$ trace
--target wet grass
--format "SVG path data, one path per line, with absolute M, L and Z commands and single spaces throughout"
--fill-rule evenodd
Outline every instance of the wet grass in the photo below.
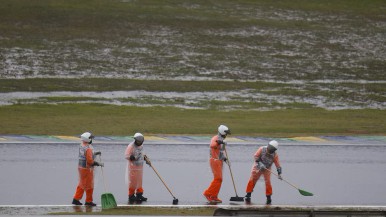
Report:
M 383 83 L 371 82 L 367 83 L 343 81 L 338 83 L 330 82 L 284 83 L 257 81 L 198 81 L 158 80 L 112 79 L 99 78 L 77 79 L 36 78 L 34 79 L 0 79 L 0 92 L 4 93 L 17 91 L 32 92 L 72 91 L 77 92 L 90 91 L 96 93 L 89 96 L 71 96 L 71 92 L 66 96 L 53 96 L 28 99 L 20 99 L 13 102 L 21 104 L 34 103 L 48 103 L 91 102 L 113 104 L 119 103 L 142 106 L 163 106 L 174 105 L 180 107 L 210 109 L 266 110 L 316 108 L 334 109 L 365 108 L 381 108 L 386 100 L 386 87 Z M 107 91 L 145 91 L 149 94 L 139 97 L 125 97 L 104 98 L 98 93 Z M 204 93 L 216 94 L 218 91 L 217 98 L 205 97 L 199 98 L 199 93 Z M 234 95 L 221 100 L 221 93 L 232 93 Z M 168 97 L 170 91 L 176 94 L 173 98 Z M 183 98 L 191 93 L 195 95 L 190 98 Z M 243 91 L 249 95 L 234 94 Z M 165 93 L 154 95 L 150 93 Z M 186 95 L 178 95 L 183 92 Z
M 158 80 L 147 80 L 125 79 L 88 78 L 71 79 L 55 78 L 36 78 L 32 79 L 0 79 L 0 92 L 30 91 L 35 92 L 64 91 L 94 91 L 98 92 L 109 91 L 115 91 L 119 90 L 124 91 L 142 90 L 146 91 L 163 92 L 173 91 L 178 92 L 188 92 L 223 91 L 249 89 L 255 89 L 260 90 L 265 88 L 269 88 L 285 86 L 291 86 L 286 84 L 278 84 L 271 82 L 264 82 L 260 81 L 252 82 L 224 81 L 192 81 Z
M 310 80 L 321 79 L 348 79 L 383 80 L 383 75 L 385 50 L 378 44 L 383 44 L 386 31 L 384 27 L 386 2 L 380 0 L 368 1 L 348 0 L 336 1 L 330 0 L 321 2 L 317 1 L 295 0 L 290 2 L 282 1 L 245 0 L 237 1 L 222 0 L 208 1 L 157 1 L 153 0 L 137 1 L 104 0 L 88 1 L 64 0 L 0 0 L 0 70 L 0 77 L 16 77 L 67 76 L 80 77 L 87 76 L 104 77 L 108 76 L 125 78 L 148 77 L 156 78 L 193 77 L 206 77 L 222 79 L 274 79 L 282 81 L 294 79 Z M 287 52 L 301 54 L 292 56 L 282 54 Z M 351 64 L 340 65 L 347 62 Z
M 193 134 L 212 133 L 213 126 L 224 121 L 231 123 L 237 131 L 247 135 L 332 134 L 368 133 L 373 134 L 384 133 L 386 90 L 384 74 L 386 52 L 384 48 L 386 31 L 385 24 L 386 1 L 381 0 L 365 1 L 357 0 L 327 1 L 307 0 L 279 1 L 251 0 L 219 0 L 207 1 L 173 0 L 169 1 L 147 0 L 136 1 L 114 0 L 0 0 L 0 93 L 22 91 L 39 92 L 62 91 L 127 91 L 140 90 L 152 92 L 209 92 L 250 90 L 257 94 L 264 94 L 260 100 L 234 97 L 225 101 L 208 99 L 194 104 L 203 110 L 185 110 L 166 106 L 191 106 L 189 101 L 183 98 L 168 99 L 152 97 L 117 99 L 122 102 L 154 106 L 150 108 L 93 104 L 67 105 L 61 103 L 91 102 L 110 101 L 97 96 L 83 97 L 43 97 L 37 100 L 18 100 L 14 106 L 0 106 L 1 133 L 77 134 L 84 129 L 71 127 L 76 123 L 92 123 L 97 133 L 109 135 L 123 135 L 133 113 L 143 119 L 136 119 L 137 126 L 132 129 L 150 133 L 184 133 Z M 327 111 L 319 108 L 332 108 L 340 104 L 344 108 L 365 108 L 360 110 Z M 35 102 L 59 104 L 55 105 L 21 105 Z M 283 97 L 290 100 L 282 102 L 274 99 Z M 106 123 L 109 129 L 104 129 L 99 123 Z M 7 78 L 33 78 L 29 79 L 11 79 Z
M 137 131 L 147 134 L 213 134 L 219 123 L 227 124 L 232 130 L 234 136 L 242 135 L 259 136 L 277 136 L 281 137 L 307 135 L 349 135 L 353 134 L 376 135 L 383 135 L 386 130 L 386 110 L 351 110 L 329 111 L 321 109 L 292 109 L 273 111 L 238 111 L 198 110 L 180 109 L 172 107 L 140 107 L 105 105 L 101 104 L 74 104 L 52 105 L 36 104 L 32 105 L 0 106 L 0 134 L 28 134 L 51 135 L 77 135 L 81 132 L 89 130 L 98 135 L 127 135 Z

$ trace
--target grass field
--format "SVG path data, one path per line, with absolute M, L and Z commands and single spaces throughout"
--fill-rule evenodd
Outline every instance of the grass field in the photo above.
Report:
M 149 106 L 170 106 L 187 108 L 229 110 L 266 110 L 323 108 L 329 110 L 354 109 L 384 109 L 386 100 L 386 85 L 382 83 L 324 83 L 320 82 L 298 83 L 280 83 L 261 81 L 246 82 L 234 81 L 199 81 L 159 80 L 110 79 L 100 78 L 77 79 L 65 78 L 34 78 L 32 79 L 0 79 L 0 104 L 63 103 L 98 103 L 122 105 Z M 34 92 L 36 96 L 31 97 Z
M 386 3 L 382 0 L 363 1 L 357 0 L 327 0 L 323 2 L 312 0 L 275 1 L 253 0 L 217 0 L 209 1 L 173 0 L 169 1 L 145 0 L 140 1 L 130 0 L 0 0 L 0 77 L 7 78 L 42 77 L 109 77 L 155 79 L 198 79 L 271 80 L 277 81 L 300 80 L 304 81 L 321 80 L 375 81 L 384 80 L 386 47 L 378 45 L 385 44 L 386 24 Z
M 219 123 L 227 123 L 236 135 L 269 135 L 385 134 L 386 82 L 385 77 L 386 59 L 386 28 L 386 2 L 381 0 L 365 1 L 355 0 L 327 1 L 304 0 L 282 1 L 244 0 L 237 1 L 229 0 L 175 0 L 167 1 L 145 0 L 0 0 L 0 134 L 53 134 L 76 135 L 85 130 L 92 130 L 95 134 L 116 135 L 126 135 L 136 131 L 152 134 L 212 134 Z M 138 91 L 143 95 L 110 97 L 104 94 L 115 95 L 115 91 L 129 92 Z M 15 97 L 21 91 L 21 95 L 44 94 L 31 98 Z
M 230 111 L 181 109 L 172 107 L 135 107 L 98 104 L 79 104 L 47 105 L 37 104 L 35 105 L 16 105 L 0 107 L 0 134 L 31 134 L 54 135 L 77 135 L 81 132 L 88 130 L 97 135 L 130 135 L 137 131 L 147 134 L 211 134 L 216 133 L 217 126 L 222 123 L 230 127 L 234 136 L 245 135 L 276 136 L 280 137 L 306 135 L 343 135 L 362 134 L 383 135 L 386 131 L 386 110 L 351 110 L 329 111 L 321 109 L 298 110 L 294 109 L 271 111 Z

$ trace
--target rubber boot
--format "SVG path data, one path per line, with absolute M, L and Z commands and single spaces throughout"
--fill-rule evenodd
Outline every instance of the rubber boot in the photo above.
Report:
M 142 202 L 143 202 L 145 201 L 146 203 L 147 199 L 146 197 L 143 197 L 143 193 L 137 193 L 136 196 L 136 200 Z
M 272 204 L 271 195 L 267 195 L 266 198 L 267 196 L 266 205 L 271 205 Z
M 129 204 L 133 204 L 136 200 L 136 198 L 134 194 L 130 195 L 129 194 L 128 200 Z
M 86 201 L 85 206 L 96 206 L 96 204 L 92 202 L 87 202 Z
M 75 205 L 83 205 L 79 200 L 73 199 L 72 204 Z
M 252 201 L 251 200 L 251 193 L 247 193 L 245 197 L 245 201 L 248 202 Z

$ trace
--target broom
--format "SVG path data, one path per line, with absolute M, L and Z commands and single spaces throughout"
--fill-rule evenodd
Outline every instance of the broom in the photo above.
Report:
M 235 197 L 231 197 L 230 200 L 231 201 L 244 201 L 244 198 L 243 197 L 239 197 L 236 190 L 235 182 L 233 176 L 233 175 L 230 164 L 230 160 L 225 147 L 226 145 L 225 143 L 224 145 L 224 149 L 227 159 L 228 163 L 227 164 L 229 168 L 231 176 L 234 189 L 236 195 Z
M 300 189 L 296 186 L 285 180 L 286 179 L 281 178 L 281 180 L 285 181 L 288 184 L 293 187 L 297 189 L 301 195 L 306 196 L 313 196 L 313 193 L 305 191 L 305 190 Z M 267 170 L 274 175 L 278 177 L 279 177 L 279 175 L 266 168 L 266 170 Z
M 104 192 L 101 196 L 102 209 L 107 209 L 116 208 L 117 206 L 117 204 L 115 199 L 112 193 L 108 193 L 105 179 L 103 169 L 103 167 L 101 167 L 102 174 L 104 186 L 105 194 Z M 100 159 L 101 161 L 101 156 Z

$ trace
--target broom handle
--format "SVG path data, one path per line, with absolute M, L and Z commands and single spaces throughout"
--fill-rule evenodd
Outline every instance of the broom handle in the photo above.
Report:
M 99 168 L 101 168 L 103 181 L 105 190 L 105 192 L 107 192 L 107 188 L 105 180 L 104 173 L 102 166 Z M 100 155 L 99 158 L 102 163 L 101 157 Z
M 172 196 L 173 196 L 174 199 L 175 197 L 171 191 L 162 178 L 155 168 L 153 167 L 150 161 L 146 155 L 144 157 L 145 161 L 149 163 L 149 165 L 153 170 L 164 185 Z
M 230 163 L 229 164 L 230 160 L 229 157 L 227 153 L 226 147 L 225 147 L 226 145 L 224 144 L 224 149 L 228 162 L 227 164 L 229 168 L 232 180 L 233 185 L 235 192 L 237 198 L 238 196 L 234 180 L 233 175 L 231 168 Z
M 299 188 L 294 185 L 286 180 L 282 178 L 282 180 L 286 182 L 286 183 L 299 190 Z M 265 169 L 267 170 L 274 175 L 278 177 L 279 177 L 279 175 L 273 172 L 267 168 Z

